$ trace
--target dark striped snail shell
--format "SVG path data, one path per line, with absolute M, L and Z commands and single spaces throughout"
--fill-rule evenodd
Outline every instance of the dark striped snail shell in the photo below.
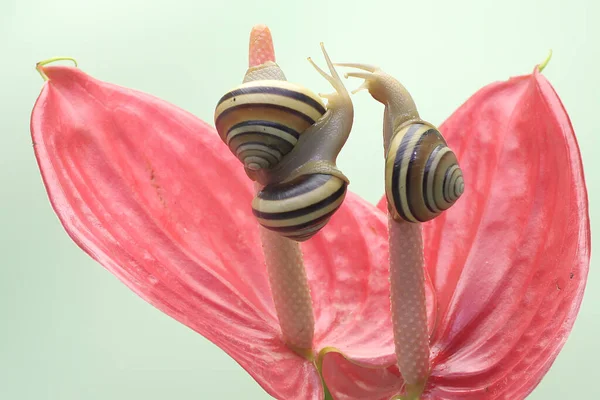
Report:
M 229 91 L 219 100 L 215 112 L 215 125 L 222 140 L 244 165 L 247 175 L 262 186 L 252 202 L 252 212 L 261 226 L 289 239 L 299 242 L 308 240 L 322 229 L 342 204 L 345 198 L 349 181 L 337 168 L 335 161 L 350 133 L 353 121 L 353 106 L 349 95 L 326 52 L 322 44 L 320 44 L 332 76 L 329 75 L 308 59 L 321 75 L 331 83 L 335 90 L 332 94 L 318 95 L 299 85 L 288 82 L 277 64 L 271 62 L 248 70 L 243 84 Z M 328 98 L 327 107 L 320 97 Z
M 422 121 L 413 121 L 398 128 L 392 137 L 386 158 L 385 171 L 385 184 L 387 201 L 398 218 L 410 222 L 426 222 L 436 217 L 455 203 L 464 191 L 464 181 L 462 171 L 459 166 L 457 158 L 440 133 L 434 126 Z
M 245 167 L 251 170 L 268 169 L 275 165 L 293 149 L 302 133 L 324 115 L 326 110 L 322 100 L 310 90 L 302 86 L 282 80 L 259 80 L 247 82 L 229 91 L 219 100 L 215 112 L 215 124 L 220 137 L 228 146 L 234 155 L 244 163 Z
M 297 241 L 303 241 L 308 239 L 325 226 L 331 217 L 343 202 L 347 191 L 347 182 L 334 175 L 315 173 L 317 174 L 302 175 L 286 183 L 268 185 L 259 192 L 252 203 L 252 210 L 261 225 L 290 239 Z

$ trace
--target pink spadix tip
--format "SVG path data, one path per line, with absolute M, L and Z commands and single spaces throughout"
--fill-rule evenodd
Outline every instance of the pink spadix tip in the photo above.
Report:
M 260 25 L 255 25 L 252 29 L 250 36 L 249 49 L 249 67 L 257 66 L 269 61 L 275 62 L 275 56 L 273 42 L 271 33 L 268 27 L 262 24 Z

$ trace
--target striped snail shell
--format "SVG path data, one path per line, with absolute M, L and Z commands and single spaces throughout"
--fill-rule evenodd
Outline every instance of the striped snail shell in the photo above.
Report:
M 463 174 L 458 164 L 457 158 L 440 133 L 434 126 L 422 121 L 413 121 L 399 127 L 392 137 L 386 159 L 385 170 L 385 183 L 387 200 L 394 217 L 410 222 L 427 222 L 452 206 L 464 192 L 464 183 Z
M 252 203 L 252 209 L 253 213 L 263 227 L 276 232 L 290 239 L 300 242 L 310 238 L 326 225 L 331 217 L 343 203 L 347 190 L 347 182 L 337 176 L 323 173 L 314 173 L 316 174 L 301 175 L 285 183 L 273 184 L 267 186 L 258 192 Z
M 320 97 L 305 87 L 283 80 L 257 80 L 243 83 L 229 91 L 219 100 L 215 112 L 215 125 L 221 139 L 244 165 L 248 169 L 253 171 L 272 168 L 293 149 L 303 132 L 317 121 L 326 113 L 326 109 Z

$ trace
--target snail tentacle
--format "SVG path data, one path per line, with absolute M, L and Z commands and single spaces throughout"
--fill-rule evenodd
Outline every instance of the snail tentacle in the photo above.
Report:
M 312 58 L 308 57 L 308 60 L 315 69 L 327 80 L 328 80 L 335 90 L 335 92 L 327 94 L 319 93 L 320 96 L 328 99 L 328 108 L 334 107 L 335 105 L 330 103 L 335 103 L 336 101 L 351 102 L 349 95 L 340 77 L 335 68 L 335 64 L 331 60 L 324 47 L 324 43 L 321 43 L 321 48 L 325 59 L 331 74 L 331 75 L 328 74 L 313 62 Z
M 363 70 L 370 72 L 374 72 L 380 68 L 378 67 L 373 65 L 361 63 L 334 63 L 335 66 L 348 67 L 355 68 Z

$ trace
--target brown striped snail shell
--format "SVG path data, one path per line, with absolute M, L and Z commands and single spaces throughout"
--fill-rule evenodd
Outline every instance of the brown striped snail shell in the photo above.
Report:
M 307 88 L 287 81 L 284 74 L 274 62 L 250 69 L 246 74 L 244 83 L 227 92 L 219 101 L 215 110 L 215 125 L 221 139 L 235 156 L 243 163 L 248 177 L 264 186 L 257 193 L 252 203 L 252 213 L 263 227 L 287 238 L 300 242 L 310 239 L 323 228 L 342 204 L 345 198 L 349 181 L 336 167 L 335 160 L 351 131 L 353 119 L 353 105 L 348 94 L 322 44 L 320 44 L 332 76 L 324 72 L 309 59 L 318 72 L 332 84 L 336 93 L 324 95 L 317 95 Z M 321 97 L 329 99 L 326 107 Z
M 317 95 L 305 87 L 283 80 L 259 80 L 247 82 L 229 91 L 219 100 L 215 112 L 215 126 L 222 140 L 226 143 L 233 154 L 250 170 L 270 169 L 293 149 L 302 133 L 322 117 L 326 111 L 325 105 Z
M 421 121 L 412 121 L 399 127 L 393 135 L 386 155 L 385 172 L 385 190 L 388 203 L 395 217 L 410 222 L 425 222 L 434 218 L 452 206 L 464 192 L 464 178 L 456 156 L 448 146 L 438 129 L 428 123 Z

